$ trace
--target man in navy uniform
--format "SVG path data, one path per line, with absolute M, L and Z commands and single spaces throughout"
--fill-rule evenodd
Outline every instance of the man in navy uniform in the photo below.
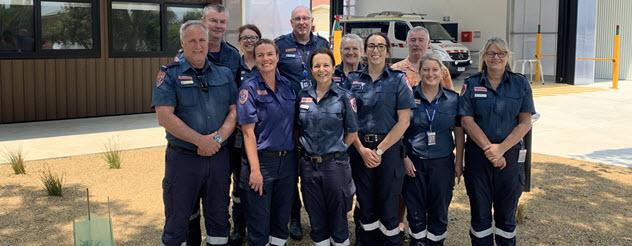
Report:
M 323 38 L 312 33 L 313 19 L 310 9 L 305 6 L 299 6 L 293 9 L 291 16 L 290 23 L 292 27 L 292 32 L 278 37 L 275 41 L 279 49 L 279 56 L 278 69 L 281 75 L 290 80 L 293 89 L 297 95 L 302 88 L 306 88 L 311 85 L 311 80 L 309 58 L 313 51 L 323 48 L 329 49 L 329 42 Z M 303 236 L 300 215 L 301 202 L 298 193 L 298 189 L 296 189 L 296 198 L 293 207 L 290 222 L 290 235 L 292 239 L 301 240 Z
M 152 106 L 156 111 L 159 124 L 165 128 L 168 143 L 165 161 L 165 174 L 162 185 L 166 219 L 161 241 L 161 245 L 186 245 L 188 224 L 200 197 L 202 197 L 207 235 L 206 243 L 210 245 L 224 245 L 228 243 L 229 226 L 228 221 L 228 187 L 230 183 L 229 175 L 228 152 L 223 146 L 225 137 L 231 135 L 235 128 L 236 121 L 235 100 L 236 90 L 233 74 L 229 69 L 215 65 L 207 60 L 208 44 L 208 28 L 200 21 L 188 21 L 180 27 L 180 38 L 183 51 L 182 59 L 162 67 L 156 79 L 152 99 Z

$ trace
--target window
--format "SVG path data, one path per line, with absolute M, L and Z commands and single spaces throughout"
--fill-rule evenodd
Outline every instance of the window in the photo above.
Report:
M 354 33 L 358 35 L 364 39 L 369 35 L 376 32 L 381 32 L 388 35 L 388 31 L 390 23 L 387 21 L 368 21 L 366 22 L 348 22 L 344 24 L 345 33 Z
M 12 58 L 81 57 L 99 57 L 98 36 L 98 9 L 97 0 L 79 0 L 61 1 L 51 0 L 47 1 L 35 0 L 0 0 L 0 57 L 5 58 Z
M 180 42 L 179 31 L 181 24 L 189 20 L 199 20 L 203 14 L 202 8 L 182 7 L 167 7 L 167 32 L 168 36 L 167 45 L 167 50 L 170 52 L 174 52 L 181 48 Z
M 413 27 L 417 26 L 421 26 L 426 28 L 429 32 L 430 39 L 433 40 L 452 40 L 452 38 L 448 32 L 444 29 L 442 25 L 436 22 L 411 22 L 411 23 Z
M 52 50 L 69 49 L 84 50 L 93 48 L 92 27 L 91 4 L 87 3 L 59 2 L 41 1 L 41 15 L 42 31 L 41 46 L 43 50 Z
M 159 1 L 149 2 L 137 2 L 111 1 L 110 13 L 111 19 L 109 40 L 110 56 L 115 57 L 162 56 L 171 56 L 180 48 L 179 35 L 179 29 L 181 24 L 188 20 L 201 19 L 203 6 L 199 5 L 168 4 Z
M 395 22 L 395 37 L 397 40 L 406 41 L 407 36 L 410 29 L 408 26 L 405 22 Z

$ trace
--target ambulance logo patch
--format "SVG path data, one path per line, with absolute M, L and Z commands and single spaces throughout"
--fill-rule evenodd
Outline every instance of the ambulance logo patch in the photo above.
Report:
M 155 83 L 156 87 L 160 87 L 163 83 L 164 82 L 164 78 L 166 75 L 167 74 L 163 71 L 159 71 L 159 72 L 156 77 Z
M 355 97 L 351 97 L 349 100 L 351 107 L 351 108 L 355 114 L 357 111 L 357 106 L 356 99 Z
M 239 103 L 243 105 L 244 104 L 245 104 L 248 99 L 248 91 L 246 89 L 242 89 L 241 91 L 240 89 L 239 98 Z

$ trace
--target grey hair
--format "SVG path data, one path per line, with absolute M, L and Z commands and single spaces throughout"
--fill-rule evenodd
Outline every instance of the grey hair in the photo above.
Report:
M 512 53 L 509 49 L 507 44 L 505 40 L 499 37 L 493 37 L 489 39 L 488 39 L 481 52 L 480 51 L 479 60 L 479 70 L 484 72 L 487 68 L 487 66 L 484 60 L 484 57 L 491 45 L 495 45 L 502 51 L 508 52 L 506 57 L 507 61 L 505 68 L 505 70 L 506 70 L 511 72 L 512 70 L 511 66 L 512 60 Z
M 363 39 L 359 36 L 357 34 L 351 33 L 347 33 L 341 38 L 340 49 L 342 50 L 346 43 L 348 42 L 352 42 L 354 41 L 359 43 L 360 47 L 361 50 L 363 46 Z
M 417 32 L 423 32 L 421 31 L 425 32 L 428 38 L 428 40 L 430 39 L 429 35 L 429 31 L 424 27 L 420 26 L 416 26 L 414 27 L 410 30 L 408 31 L 407 36 L 407 37 L 411 35 L 412 33 Z
M 204 25 L 202 21 L 198 20 L 189 20 L 182 24 L 179 31 L 180 39 L 181 42 L 183 42 L 184 34 L 186 31 L 188 29 L 192 27 L 198 27 L 202 29 L 205 34 L 204 38 L 205 37 L 208 37 L 208 28 Z
M 309 8 L 305 6 L 301 5 L 296 7 L 292 10 L 291 14 L 291 18 L 293 18 L 295 16 L 295 12 L 301 9 L 302 9 L 306 10 L 309 16 L 312 17 L 312 13 L 310 9 L 311 8 Z
M 212 10 L 218 13 L 225 13 L 228 18 L 229 14 L 229 13 L 227 9 L 223 5 L 219 4 L 208 4 L 204 7 L 203 12 L 203 14 L 202 18 L 206 18 L 205 17 L 208 11 Z

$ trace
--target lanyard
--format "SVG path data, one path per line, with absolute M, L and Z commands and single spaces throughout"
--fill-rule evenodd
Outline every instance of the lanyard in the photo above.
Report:
M 435 117 L 436 113 L 437 112 L 440 99 L 438 96 L 437 99 L 436 98 L 435 103 L 431 104 L 432 110 L 432 117 L 430 114 L 427 107 L 424 109 L 429 123 L 430 130 L 432 133 L 432 123 Z
M 301 64 L 303 68 L 303 80 L 308 80 L 309 76 L 307 65 L 304 59 L 302 58 L 306 57 L 309 58 L 310 52 L 310 51 L 305 52 L 307 53 L 305 57 L 303 54 L 303 50 L 298 47 L 295 49 L 297 49 L 298 57 L 301 62 Z

